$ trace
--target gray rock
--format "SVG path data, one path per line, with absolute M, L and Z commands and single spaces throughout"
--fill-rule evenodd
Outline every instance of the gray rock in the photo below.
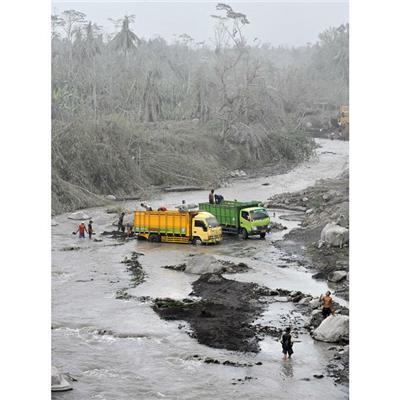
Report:
M 116 200 L 117 200 L 116 196 L 109 194 L 111 195 L 107 195 L 106 198 L 106 199 L 115 201 Z
M 331 272 L 328 276 L 328 280 L 335 283 L 339 282 L 347 278 L 347 272 L 345 271 L 333 271 L 335 272 Z
M 76 211 L 78 212 L 71 213 L 68 217 L 68 219 L 77 220 L 83 221 L 86 220 L 90 219 L 91 217 L 82 211 Z
M 349 242 L 349 230 L 336 224 L 335 222 L 330 222 L 322 229 L 321 234 L 320 240 L 334 247 L 341 247 Z
M 310 307 L 314 309 L 320 306 L 321 302 L 320 302 L 319 298 L 313 298 L 309 303 Z
M 302 305 L 306 305 L 309 304 L 312 299 L 311 297 L 304 297 L 304 298 L 300 300 L 298 304 Z
M 274 300 L 278 302 L 287 302 L 289 301 L 288 297 L 284 296 L 278 296 L 274 297 Z
M 65 378 L 58 370 L 56 367 L 52 366 L 51 371 L 51 391 L 54 392 L 58 392 L 72 390 L 72 386 L 70 384 Z
M 342 315 L 331 315 L 323 320 L 316 330 L 315 329 L 312 335 L 316 341 L 317 340 L 327 342 L 338 342 L 342 340 L 348 340 L 349 334 L 349 317 Z

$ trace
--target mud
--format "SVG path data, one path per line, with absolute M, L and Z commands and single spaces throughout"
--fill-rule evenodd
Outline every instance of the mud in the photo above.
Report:
M 282 335 L 283 331 L 287 326 L 291 326 L 293 335 L 303 334 L 314 329 L 323 320 L 320 312 L 311 317 L 314 308 L 307 304 L 297 304 L 303 299 L 312 297 L 299 291 L 290 291 L 283 289 L 271 289 L 252 283 L 240 282 L 227 279 L 219 274 L 204 274 L 192 284 L 193 290 L 190 294 L 191 298 L 176 300 L 169 298 L 158 298 L 154 300 L 153 310 L 164 320 L 176 320 L 189 322 L 190 328 L 185 330 L 188 335 L 197 339 L 200 343 L 211 347 L 243 352 L 253 352 L 257 353 L 260 349 L 258 344 L 266 335 L 278 339 Z M 269 305 L 281 302 L 290 302 L 296 305 L 296 310 L 292 310 L 290 316 L 280 314 L 280 320 L 271 325 L 255 321 L 263 314 L 267 318 Z M 334 301 L 334 306 L 338 313 L 348 314 L 348 310 Z M 180 325 L 180 330 L 185 326 Z
M 114 230 L 112 231 L 105 231 L 101 233 L 101 235 L 109 238 L 123 240 L 130 240 L 134 238 L 134 236 L 132 232 L 130 235 L 128 235 L 124 232 Z
M 200 301 L 191 300 L 177 301 L 169 299 L 156 299 L 153 308 L 160 317 L 167 320 L 183 320 L 189 322 L 193 332 L 192 336 L 196 338 L 200 343 L 211 347 L 244 352 L 256 352 L 260 351 L 254 327 L 250 324 L 263 312 L 263 306 L 258 300 L 260 296 L 259 286 L 253 283 L 237 282 L 215 274 L 205 274 L 193 283 L 193 292 L 189 295 L 201 297 Z
M 333 354 L 328 364 L 326 369 L 329 377 L 333 377 L 336 383 L 347 385 L 349 384 L 349 346 L 345 346 L 343 347 L 336 347 L 332 348 Z
M 249 270 L 250 269 L 248 265 L 242 262 L 236 263 L 226 260 L 214 260 L 221 265 L 221 267 L 218 272 L 219 273 L 228 273 L 226 274 L 232 273 L 232 274 L 236 273 L 245 272 Z M 176 271 L 183 272 L 185 271 L 187 267 L 187 263 L 180 263 L 182 264 L 172 265 L 168 265 L 161 267 L 163 268 Z M 191 256 L 190 254 L 189 257 Z
M 139 257 L 144 255 L 142 253 L 132 252 L 131 256 L 124 259 L 124 260 L 120 262 L 127 265 L 127 270 L 131 276 L 130 288 L 133 288 L 139 285 L 145 281 L 146 275 L 143 269 L 141 264 L 138 260 Z M 121 292 L 118 296 L 126 296 Z M 125 295 L 129 296 L 128 294 Z
M 283 224 L 275 222 L 271 222 L 270 225 L 270 230 L 271 232 L 275 232 L 285 230 L 289 229 L 285 226 Z

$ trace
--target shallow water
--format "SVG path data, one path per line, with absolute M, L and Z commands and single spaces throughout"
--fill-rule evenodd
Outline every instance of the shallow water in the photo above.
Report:
M 251 269 L 245 273 L 225 275 L 231 279 L 255 282 L 273 288 L 294 289 L 318 296 L 327 289 L 326 283 L 312 279 L 309 271 L 293 262 L 282 260 L 285 255 L 271 243 L 288 231 L 271 234 L 263 241 L 254 238 L 244 242 L 230 237 L 218 246 L 195 246 L 176 244 L 154 244 L 133 240 L 120 245 L 115 240 L 103 238 L 102 242 L 80 240 L 71 234 L 77 224 L 61 214 L 53 219 L 59 224 L 52 227 L 52 363 L 64 372 L 68 372 L 77 379 L 71 392 L 51 394 L 54 399 L 209 399 L 241 399 L 245 397 L 253 399 L 320 399 L 348 399 L 348 390 L 326 377 L 320 380 L 313 378 L 313 374 L 320 373 L 326 375 L 324 369 L 330 354 L 327 349 L 330 345 L 314 341 L 308 334 L 301 334 L 294 346 L 295 353 L 292 360 L 283 362 L 279 343 L 274 338 L 268 337 L 260 343 L 261 351 L 257 354 L 242 354 L 201 345 L 187 334 L 188 326 L 178 321 L 162 321 L 151 308 L 151 303 L 133 299 L 126 301 L 114 299 L 116 291 L 130 286 L 130 277 L 121 261 L 133 251 L 144 253 L 139 259 L 146 274 L 146 281 L 135 288 L 128 289 L 129 294 L 139 296 L 185 298 L 191 291 L 191 284 L 198 276 L 165 269 L 160 266 L 180 264 L 189 253 L 210 253 L 224 259 L 248 264 Z M 318 149 L 319 156 L 284 175 L 238 181 L 227 188 L 216 190 L 227 198 L 254 199 L 265 200 L 274 194 L 306 188 L 318 179 L 337 176 L 346 166 L 348 155 L 348 142 L 319 140 L 322 148 Z M 179 204 L 184 197 L 189 204 L 207 199 L 207 192 L 196 191 L 184 193 L 169 193 L 151 202 L 153 206 Z M 283 316 L 297 316 L 290 303 L 276 303 L 269 305 L 262 319 L 272 325 Z M 95 231 L 111 230 L 116 216 L 105 213 L 105 207 L 85 210 L 93 219 Z M 263 365 L 250 367 L 237 367 L 209 364 L 191 358 L 196 354 L 205 357 L 250 363 L 261 361 Z M 292 229 L 298 222 L 282 220 L 278 217 L 289 212 L 277 211 L 274 219 Z M 123 206 L 132 210 L 138 203 L 126 202 Z M 111 330 L 111 334 L 100 335 L 95 332 L 101 329 Z M 79 250 L 67 251 L 61 250 L 70 246 L 78 246 Z M 243 381 L 246 375 L 254 379 Z M 261 186 L 267 180 L 270 186 Z

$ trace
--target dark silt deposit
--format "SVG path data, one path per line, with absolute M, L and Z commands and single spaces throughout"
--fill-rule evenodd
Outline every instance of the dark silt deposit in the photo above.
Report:
M 100 234 L 103 236 L 108 237 L 110 238 L 124 240 L 133 238 L 133 233 L 132 233 L 128 236 L 125 232 L 114 230 L 112 231 L 105 231 Z
M 260 288 L 257 284 L 233 281 L 216 274 L 205 274 L 193 283 L 193 290 L 191 294 L 203 298 L 199 302 L 188 299 L 181 301 L 177 301 L 169 299 L 156 299 L 153 308 L 162 319 L 169 320 L 183 320 L 189 322 L 193 331 L 193 335 L 200 343 L 211 347 L 244 352 L 259 352 L 259 348 L 254 327 L 251 324 L 257 316 L 261 315 L 264 307 L 259 303 L 260 293 Z
M 127 271 L 131 274 L 132 278 L 131 279 L 131 283 L 130 287 L 132 288 L 137 286 L 144 282 L 146 276 L 145 272 L 144 272 L 141 264 L 138 260 L 138 256 L 139 257 L 144 255 L 142 253 L 132 252 L 131 256 L 129 257 L 125 257 L 125 258 L 122 262 L 122 263 L 127 265 Z
M 181 300 L 176 300 L 168 298 L 162 299 L 158 298 L 154 300 L 153 310 L 164 320 L 177 320 L 189 322 L 191 329 L 188 333 L 201 343 L 211 347 L 243 352 L 260 352 L 259 343 L 266 335 L 275 338 L 279 338 L 283 331 L 283 326 L 287 326 L 287 321 L 282 321 L 282 327 L 266 326 L 254 322 L 260 317 L 270 304 L 283 301 L 295 304 L 307 296 L 301 292 L 282 289 L 271 289 L 252 283 L 240 282 L 227 279 L 218 274 L 207 274 L 203 275 L 193 283 L 193 291 L 189 294 L 201 298 L 201 300 L 188 298 Z M 294 332 L 305 327 L 304 321 L 298 321 L 299 327 L 293 327 Z M 300 310 L 302 314 L 309 315 L 311 309 L 305 307 Z

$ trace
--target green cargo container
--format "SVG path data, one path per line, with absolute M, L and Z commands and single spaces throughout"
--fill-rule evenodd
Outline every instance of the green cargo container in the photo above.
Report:
M 209 212 L 216 217 L 222 228 L 223 232 L 228 233 L 241 235 L 245 240 L 251 235 L 258 235 L 263 239 L 269 230 L 270 219 L 266 209 L 260 205 L 259 201 L 244 202 L 224 200 L 221 204 L 200 203 L 199 208 L 200 210 Z

